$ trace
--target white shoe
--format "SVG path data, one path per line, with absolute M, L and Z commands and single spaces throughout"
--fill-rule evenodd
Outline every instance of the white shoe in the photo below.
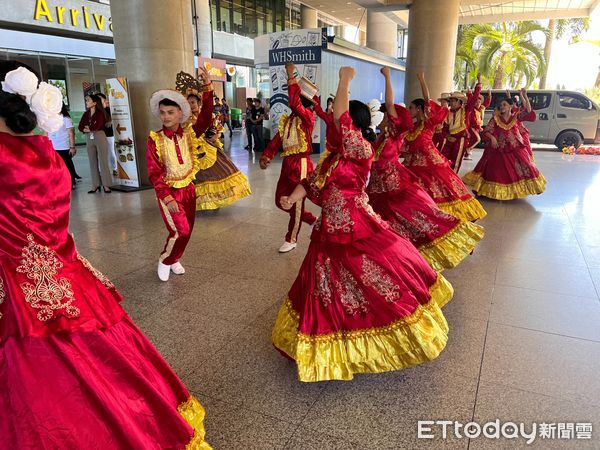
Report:
M 170 268 L 173 273 L 177 275 L 182 275 L 185 273 L 185 269 L 181 264 L 180 262 L 177 262 L 172 265 L 171 266 Z
M 279 253 L 286 253 L 291 251 L 295 249 L 297 245 L 296 243 L 291 243 L 286 241 L 283 244 L 279 249 Z
M 158 266 L 158 276 L 160 280 L 165 282 L 169 280 L 170 273 L 171 269 L 171 265 L 166 265 L 159 261 Z

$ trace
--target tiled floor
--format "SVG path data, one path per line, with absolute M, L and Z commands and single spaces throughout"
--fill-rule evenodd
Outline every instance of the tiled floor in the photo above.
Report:
M 161 284 L 154 271 L 166 235 L 152 191 L 87 195 L 87 185 L 78 187 L 73 200 L 72 227 L 80 252 L 113 280 L 125 297 L 124 306 L 207 409 L 208 440 L 218 449 L 411 449 L 429 446 L 448 448 L 526 448 L 524 439 L 501 441 L 483 438 L 418 441 L 417 420 L 506 421 L 530 423 L 589 422 L 594 424 L 593 440 L 536 440 L 534 448 L 600 448 L 600 157 L 566 157 L 557 152 L 536 151 L 537 163 L 549 181 L 547 192 L 541 196 L 504 203 L 483 200 L 489 216 L 482 222 L 488 233 L 473 256 L 445 275 L 453 283 L 457 295 L 444 311 L 451 329 L 448 347 L 435 362 L 388 374 L 357 376 L 354 381 L 307 384 L 297 382 L 294 365 L 272 348 L 270 334 L 278 307 L 295 277 L 308 244 L 308 230 L 302 230 L 299 248 L 287 256 L 276 254 L 286 229 L 286 215 L 274 208 L 273 197 L 280 164 L 275 161 L 267 172 L 259 170 L 256 156 L 250 156 L 236 143 L 231 153 L 241 169 L 249 174 L 254 195 L 216 213 L 198 214 L 194 234 L 183 262 L 188 273 Z M 76 162 L 83 176 L 88 173 L 84 151 Z

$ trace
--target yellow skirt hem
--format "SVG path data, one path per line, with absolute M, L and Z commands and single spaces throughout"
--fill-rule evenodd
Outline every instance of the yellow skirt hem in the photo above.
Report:
M 237 172 L 222 180 L 202 182 L 196 185 L 196 210 L 212 210 L 221 208 L 229 205 L 239 200 L 252 194 L 247 178 L 242 172 Z
M 473 197 L 466 200 L 458 200 L 450 202 L 438 203 L 437 206 L 445 212 L 465 222 L 470 222 L 482 219 L 487 215 L 487 213 L 479 201 Z
M 455 267 L 466 257 L 473 251 L 477 244 L 484 236 L 484 228 L 476 224 L 469 222 L 462 222 L 455 227 L 443 236 L 432 242 L 418 248 L 419 251 L 433 269 L 439 272 L 445 269 L 450 269 Z
M 427 304 L 418 306 L 412 314 L 385 327 L 360 330 L 344 331 L 323 335 L 308 335 L 298 332 L 299 318 L 289 299 L 285 301 L 279 312 L 272 335 L 273 345 L 296 361 L 299 381 L 312 382 L 330 380 L 352 380 L 354 373 L 377 373 L 401 369 L 435 359 L 445 347 L 447 340 L 448 326 L 440 308 L 450 301 L 453 295 L 452 286 L 442 275 L 438 275 L 438 280 L 430 289 L 431 298 Z
M 477 195 L 503 201 L 524 198 L 531 195 L 538 195 L 544 192 L 547 182 L 545 178 L 542 174 L 535 178 L 522 180 L 514 183 L 507 184 L 485 181 L 480 173 L 472 171 L 463 176 L 463 180 L 466 184 L 471 186 L 473 190 Z
M 195 396 L 191 395 L 185 403 L 180 404 L 178 408 L 179 413 L 194 430 L 194 434 L 186 446 L 186 450 L 212 450 L 211 446 L 205 441 L 205 431 L 204 424 L 205 410 Z

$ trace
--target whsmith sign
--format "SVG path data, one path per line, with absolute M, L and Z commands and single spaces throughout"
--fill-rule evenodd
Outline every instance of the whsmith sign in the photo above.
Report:
M 263 47 L 268 43 L 268 59 L 271 84 L 270 110 L 269 115 L 271 123 L 271 136 L 275 135 L 278 130 L 278 125 L 282 114 L 289 113 L 288 102 L 288 92 L 287 75 L 284 67 L 286 63 L 290 62 L 295 64 L 298 75 L 306 78 L 318 86 L 321 80 L 322 49 L 326 47 L 326 29 L 298 29 L 272 33 L 263 38 L 256 38 L 255 47 L 261 47 L 257 53 L 255 50 L 255 57 L 260 65 L 267 58 Z M 320 120 L 313 129 L 313 143 L 320 143 Z
M 297 48 L 275 49 L 269 50 L 269 66 L 285 65 L 285 64 L 290 62 L 296 64 L 321 64 L 321 47 L 299 47 Z
M 0 0 L 0 27 L 28 31 L 105 41 L 112 41 L 112 24 L 110 6 L 103 2 L 88 0 Z

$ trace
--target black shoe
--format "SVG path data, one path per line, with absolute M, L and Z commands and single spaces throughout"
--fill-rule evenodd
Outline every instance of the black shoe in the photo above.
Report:
M 77 175 L 75 177 L 76 180 L 80 180 L 83 178 L 81 176 Z
M 248 145 L 244 147 L 246 150 L 251 150 L 251 147 Z
M 109 194 L 113 191 L 110 188 L 104 187 L 103 190 L 104 193 Z
M 98 187 L 92 190 L 88 191 L 88 194 L 93 194 L 100 191 L 100 187 Z

